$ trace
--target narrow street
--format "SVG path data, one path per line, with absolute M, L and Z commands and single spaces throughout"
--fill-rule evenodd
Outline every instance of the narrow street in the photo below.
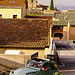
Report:
M 64 65 L 59 66 L 60 71 L 62 71 L 64 75 L 75 75 L 75 50 L 72 48 L 66 43 L 56 43 L 56 47 L 60 60 L 63 64 Z

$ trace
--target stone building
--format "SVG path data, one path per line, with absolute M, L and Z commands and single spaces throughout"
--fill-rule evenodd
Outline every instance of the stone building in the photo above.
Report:
M 37 0 L 28 0 L 28 13 L 40 13 L 40 14 L 44 13 L 44 10 L 51 10 L 49 8 L 49 6 L 43 4 L 39 4 L 38 5 Z M 46 12 L 47 11 L 45 11 L 45 12 Z
M 33 9 L 31 8 L 35 9 L 36 7 L 37 0 L 28 0 L 28 9 Z
M 75 33 L 74 35 L 75 29 L 75 15 L 74 17 L 75 13 L 75 10 L 63 10 L 65 11 L 61 11 L 61 13 L 59 13 L 55 14 L 54 18 L 56 19 L 60 19 L 57 21 L 53 21 L 52 35 L 52 37 L 59 37 L 64 40 L 68 40 L 66 41 L 70 40 L 74 41 L 75 39 Z

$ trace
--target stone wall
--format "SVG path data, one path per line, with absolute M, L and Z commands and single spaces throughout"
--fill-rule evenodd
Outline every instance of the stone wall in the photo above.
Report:
M 16 68 L 23 67 L 27 62 L 27 61 L 31 59 L 31 56 L 29 55 L 10 55 L 0 54 L 0 64 L 3 64 L 1 65 L 7 66 L 11 68 Z
M 28 9 L 36 8 L 36 4 L 37 0 L 33 0 L 33 3 L 32 1 L 31 3 L 32 0 L 28 0 Z
M 21 50 L 21 53 L 26 55 L 29 54 L 27 55 L 34 54 L 32 53 L 38 52 L 38 57 L 43 58 L 44 58 L 45 54 L 45 50 L 43 49 L 24 49 L 26 50 Z

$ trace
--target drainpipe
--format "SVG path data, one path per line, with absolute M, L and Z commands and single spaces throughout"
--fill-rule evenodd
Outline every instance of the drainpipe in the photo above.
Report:
M 52 27 L 54 26 L 50 25 L 50 50 L 52 50 L 52 36 L 51 38 L 52 32 Z
M 67 44 L 69 42 L 69 38 L 70 32 L 70 21 L 68 21 L 67 28 Z
M 45 48 L 45 58 L 47 58 L 47 55 L 51 53 L 52 45 L 52 37 L 51 36 L 52 32 L 52 28 L 53 26 L 51 21 L 51 24 L 49 19 L 48 24 L 49 28 L 48 29 L 48 42 L 49 48 Z

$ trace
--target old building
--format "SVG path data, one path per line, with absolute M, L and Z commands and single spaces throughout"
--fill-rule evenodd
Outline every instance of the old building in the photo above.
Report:
M 11 0 L 0 0 L 0 18 L 24 18 L 26 15 L 26 5 L 25 0 L 13 0 L 15 1 Z
M 39 4 L 38 5 L 37 0 L 28 0 L 28 13 L 40 13 L 40 14 L 44 13 L 44 9 L 45 10 L 50 10 L 49 6 L 43 4 Z M 45 11 L 45 12 L 46 12 L 47 11 Z
M 37 0 L 28 0 L 28 9 L 35 9 L 36 7 Z
M 7 50 L 20 50 L 21 52 L 21 54 L 27 54 L 25 55 L 30 54 L 31 54 L 35 52 L 39 52 L 39 57 L 40 57 L 44 58 L 45 54 L 45 50 L 46 46 L 50 46 L 50 25 L 52 25 L 52 21 L 51 21 L 47 19 L 0 19 L 0 53 L 2 53 L 2 54 Z
M 52 37 L 59 37 L 60 39 L 67 40 L 67 41 L 70 40 L 74 41 L 75 39 L 75 33 L 74 35 L 75 29 L 75 15 L 74 17 L 75 13 L 75 10 L 63 10 L 65 11 L 61 11 L 61 13 L 59 13 L 55 14 L 54 18 L 56 19 L 60 19 L 58 21 L 54 21 L 53 24 L 52 33 Z

